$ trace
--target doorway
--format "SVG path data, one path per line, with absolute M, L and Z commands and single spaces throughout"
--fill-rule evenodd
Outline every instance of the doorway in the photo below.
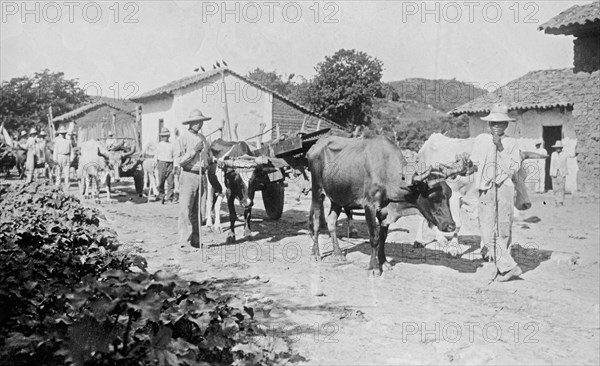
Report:
M 562 126 L 543 126 L 543 135 L 544 147 L 550 156 L 554 150 L 551 146 L 555 144 L 557 141 L 562 139 Z M 546 191 L 552 190 L 552 183 L 550 175 L 550 158 L 546 158 L 545 181 L 545 187 Z

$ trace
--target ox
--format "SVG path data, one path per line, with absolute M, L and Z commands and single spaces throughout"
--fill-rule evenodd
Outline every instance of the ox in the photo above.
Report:
M 208 168 L 208 184 L 206 225 L 210 230 L 221 231 L 220 223 L 220 208 L 222 201 L 226 198 L 229 212 L 230 230 L 225 243 L 231 243 L 236 241 L 234 226 L 237 216 L 234 203 L 236 198 L 244 210 L 244 236 L 251 236 L 251 211 L 257 186 L 256 177 L 258 167 L 238 168 L 221 164 L 217 164 L 214 159 L 223 162 L 231 158 L 252 157 L 253 153 L 246 142 L 230 142 L 218 139 L 212 142 L 203 160 L 210 160 L 211 163 Z M 212 217 L 213 205 L 215 218 L 213 223 Z
M 106 185 L 107 199 L 110 200 L 111 181 L 119 182 L 120 178 L 120 168 L 123 162 L 136 152 L 134 147 L 131 151 L 126 153 L 122 151 L 109 151 L 103 144 L 96 140 L 90 140 L 81 144 L 81 154 L 79 158 L 78 171 L 78 176 L 80 180 L 80 189 L 85 198 L 95 197 L 98 201 L 100 185 Z
M 419 163 L 428 165 L 444 164 L 449 163 L 455 155 L 470 154 L 475 138 L 464 139 L 450 138 L 438 133 L 433 133 L 419 150 L 417 159 Z M 463 249 L 459 247 L 458 238 L 458 233 L 462 225 L 460 214 L 460 209 L 463 205 L 472 213 L 477 213 L 478 191 L 475 185 L 474 176 L 461 176 L 447 182 L 453 193 L 450 199 L 450 208 L 456 224 L 456 229 L 452 235 L 451 244 L 444 249 L 460 248 L 459 252 L 462 253 Z M 525 184 L 529 167 L 522 165 L 519 171 L 512 178 L 516 190 L 515 209 L 520 210 L 525 210 L 531 207 Z M 426 221 L 422 220 L 418 227 L 415 244 L 418 245 L 423 243 L 422 233 Z M 447 242 L 445 235 L 436 230 L 436 242 L 441 243 Z M 525 152 L 521 154 L 522 160 L 528 158 L 540 158 L 539 154 Z
M 317 261 L 321 259 L 318 242 L 318 237 L 323 208 L 323 200 L 326 195 L 331 201 L 331 208 L 327 221 L 328 230 L 332 240 L 334 256 L 341 260 L 345 259 L 339 247 L 336 234 L 336 224 L 340 211 L 364 208 L 369 232 L 372 251 L 368 269 L 371 274 L 381 274 L 383 267 L 387 270 L 392 268 L 387 261 L 384 247 L 389 225 L 405 214 L 407 210 L 416 209 L 430 222 L 443 231 L 450 232 L 456 230 L 448 202 L 452 192 L 445 182 L 446 175 L 442 171 L 431 168 L 420 174 L 414 174 L 410 184 L 406 181 L 407 163 L 398 146 L 388 138 L 379 136 L 354 139 L 330 136 L 319 140 L 307 153 L 308 164 L 312 179 L 312 200 L 309 219 L 309 228 L 313 241 L 312 253 Z M 450 174 L 458 174 L 459 170 L 455 170 Z

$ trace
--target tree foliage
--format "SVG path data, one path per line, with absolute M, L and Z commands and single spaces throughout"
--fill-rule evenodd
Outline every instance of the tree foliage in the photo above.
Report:
M 311 83 L 309 97 L 311 106 L 324 116 L 344 126 L 369 125 L 371 118 L 372 98 L 381 94 L 381 80 L 383 65 L 381 61 L 361 51 L 341 49 L 332 56 L 327 57 L 315 67 L 317 74 Z
M 46 128 L 48 124 L 47 116 L 49 107 L 52 107 L 54 117 L 64 114 L 88 101 L 89 97 L 79 85 L 77 79 L 66 79 L 63 72 L 53 72 L 46 69 L 31 76 L 13 78 L 8 81 L 3 81 L 0 88 L 0 117 L 6 128 L 11 131 L 25 129 L 32 127 L 41 128 Z
M 275 71 L 266 71 L 257 67 L 256 69 L 248 73 L 247 77 L 270 89 L 283 95 L 288 96 L 291 92 L 293 88 L 292 78 L 293 79 L 295 75 L 291 74 L 286 78 Z

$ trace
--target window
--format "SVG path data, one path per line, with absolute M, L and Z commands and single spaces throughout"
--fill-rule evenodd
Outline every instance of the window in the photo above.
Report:
M 161 132 L 164 126 L 164 119 L 160 118 L 162 119 L 159 119 L 158 127 L 159 139 L 160 141 L 160 130 Z

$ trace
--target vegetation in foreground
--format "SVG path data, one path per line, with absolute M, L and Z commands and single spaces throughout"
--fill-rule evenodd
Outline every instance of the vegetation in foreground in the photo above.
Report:
M 114 231 L 99 226 L 101 216 L 97 210 L 83 207 L 76 198 L 67 195 L 44 182 L 0 187 L 0 345 L 0 364 L 13 366 L 22 365 L 268 365 L 286 364 L 294 360 L 286 342 L 279 338 L 267 337 L 266 328 L 254 321 L 251 308 L 239 309 L 231 306 L 232 297 L 220 294 L 210 282 L 188 282 L 162 271 L 151 274 L 145 271 L 145 259 L 138 256 L 127 256 L 117 251 L 118 243 Z

